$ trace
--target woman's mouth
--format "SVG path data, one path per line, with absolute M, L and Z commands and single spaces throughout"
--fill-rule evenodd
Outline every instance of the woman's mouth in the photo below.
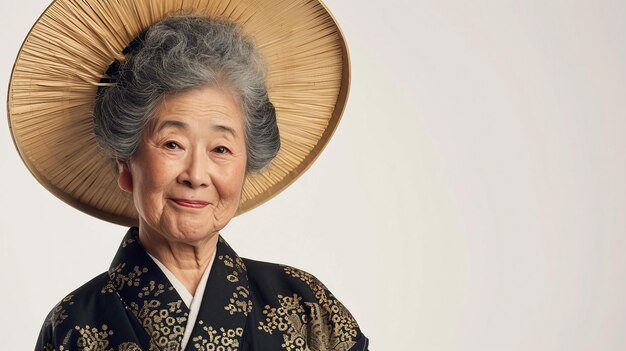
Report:
M 179 205 L 184 207 L 195 208 L 203 208 L 208 205 L 208 202 L 195 200 L 179 199 L 172 199 L 175 203 Z

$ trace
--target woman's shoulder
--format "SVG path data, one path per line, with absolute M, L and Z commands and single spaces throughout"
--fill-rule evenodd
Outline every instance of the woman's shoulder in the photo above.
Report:
M 103 290 L 107 285 L 109 281 L 108 275 L 106 272 L 97 276 L 65 296 L 53 307 L 47 316 L 43 326 L 50 324 L 55 327 L 61 324 L 64 320 L 73 315 L 72 311 L 84 311 L 89 310 L 90 305 L 93 305 L 94 301 L 104 296 L 103 294 Z
M 111 283 L 108 273 L 106 272 L 97 276 L 65 296 L 53 307 L 44 320 L 35 350 L 45 350 L 57 345 L 66 345 L 85 333 L 90 333 L 94 330 L 108 335 L 108 322 L 114 311 L 119 311 L 119 298 L 110 287 Z
M 321 291 L 329 291 L 324 284 L 312 274 L 304 270 L 287 265 L 282 264 L 258 261 L 250 259 L 242 258 L 245 265 L 250 283 L 261 288 L 265 288 L 278 291 L 285 293 L 296 293 L 305 295 L 307 297 L 313 297 Z

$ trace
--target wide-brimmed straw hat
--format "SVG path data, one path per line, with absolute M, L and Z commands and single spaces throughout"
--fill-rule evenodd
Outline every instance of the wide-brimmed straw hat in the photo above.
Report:
M 329 12 L 319 0 L 55 0 L 35 23 L 19 51 L 11 77 L 8 96 L 8 118 L 14 142 L 25 164 L 38 181 L 52 193 L 75 208 L 101 219 L 124 225 L 137 225 L 137 214 L 130 195 L 120 190 L 109 158 L 97 148 L 92 128 L 92 110 L 98 86 L 109 65 L 116 59 L 122 59 L 122 51 L 136 36 L 167 14 L 180 11 L 233 20 L 253 39 L 266 62 L 268 70 L 268 93 L 276 109 L 281 138 L 281 151 L 265 170 L 249 175 L 245 183 L 239 209 L 242 213 L 266 201 L 287 187 L 312 164 L 329 140 L 342 114 L 348 93 L 350 75 L 347 48 L 339 27 Z

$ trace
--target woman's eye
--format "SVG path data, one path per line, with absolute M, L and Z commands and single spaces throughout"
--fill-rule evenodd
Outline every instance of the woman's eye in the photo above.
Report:
M 228 152 L 229 151 L 226 147 L 222 146 L 219 146 L 215 148 L 214 151 L 220 154 L 224 154 Z
M 165 148 L 173 150 L 175 149 L 179 149 L 180 147 L 176 142 L 172 141 L 169 141 L 164 144 Z

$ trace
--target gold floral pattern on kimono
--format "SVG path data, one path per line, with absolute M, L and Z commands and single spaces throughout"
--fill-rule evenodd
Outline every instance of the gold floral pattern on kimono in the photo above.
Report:
M 229 300 L 230 303 L 224 308 L 232 314 L 236 313 L 242 313 L 247 316 L 248 313 L 252 312 L 252 304 L 249 299 L 249 290 L 242 286 L 235 287 L 237 291 L 233 293 L 231 298 Z
M 56 327 L 64 321 L 68 317 L 66 309 L 69 306 L 73 305 L 75 303 L 72 301 L 73 295 L 71 294 L 64 298 L 54 307 L 49 316 L 44 323 L 44 326 L 49 326 Z
M 221 327 L 217 329 L 212 326 L 207 325 L 201 320 L 197 322 L 205 333 L 197 336 L 192 339 L 195 350 L 202 351 L 213 351 L 217 350 L 230 351 L 237 351 L 240 347 L 238 338 L 243 336 L 243 328 L 227 329 Z
M 240 258 L 221 236 L 216 247 L 216 258 L 210 270 L 195 325 L 191 326 L 190 336 L 185 350 L 181 350 L 182 339 L 186 329 L 190 311 L 165 275 L 147 253 L 139 241 L 137 228 L 131 228 L 124 238 L 108 271 L 96 277 L 70 294 L 54 307 L 44 322 L 35 351 L 250 351 L 255 350 L 362 351 L 367 350 L 368 340 L 361 332 L 351 315 L 317 279 L 308 273 L 290 267 Z
M 312 275 L 303 271 L 290 267 L 284 266 L 285 273 L 306 283 L 314 294 L 317 302 L 303 302 L 301 297 L 297 294 L 290 296 L 278 295 L 279 307 L 265 306 L 263 313 L 266 317 L 265 321 L 259 323 L 259 329 L 271 334 L 275 331 L 284 333 L 282 347 L 287 350 L 300 351 L 318 350 L 323 351 L 346 351 L 355 345 L 354 339 L 357 335 L 358 327 L 355 320 L 350 314 L 326 289 L 323 284 Z
M 75 328 L 78 332 L 79 336 L 76 344 L 80 350 L 85 351 L 105 351 L 113 350 L 112 348 L 108 348 L 109 344 L 108 340 L 109 336 L 113 335 L 113 331 L 109 329 L 106 324 L 98 328 L 87 325 L 83 327 L 75 326 Z
M 309 273 L 291 267 L 285 266 L 284 268 L 286 273 L 305 282 L 311 289 L 314 293 L 318 303 L 306 303 L 311 309 L 310 317 L 319 333 L 319 340 L 323 339 L 328 347 L 328 350 L 349 350 L 354 344 L 352 340 L 357 336 L 358 330 L 358 326 L 354 318 L 348 311 L 326 288 L 319 280 Z M 324 326 L 332 326 L 332 330 L 325 330 Z
M 136 302 L 131 302 L 130 309 L 135 315 L 139 321 L 141 321 L 144 328 L 151 336 L 151 348 L 155 348 L 159 350 L 177 350 L 181 339 L 184 333 L 183 326 L 187 320 L 187 316 L 181 308 L 182 300 L 171 302 L 166 306 L 162 306 L 161 301 L 157 300 L 144 300 L 141 307 Z

